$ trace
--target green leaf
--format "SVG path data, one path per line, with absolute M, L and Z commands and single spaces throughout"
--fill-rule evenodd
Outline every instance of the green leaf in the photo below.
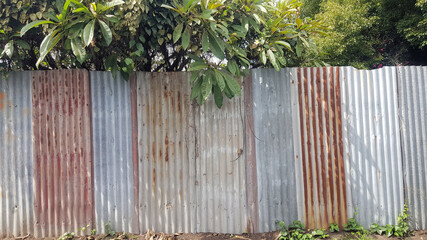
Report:
M 5 53 L 10 59 L 12 56 L 14 51 L 13 40 L 9 41 L 5 46 L 4 49 L 0 55 L 3 56 Z
M 198 79 L 201 71 L 200 70 L 198 71 L 194 71 L 191 73 L 190 82 L 192 84 Z
M 100 11 L 101 12 L 105 11 L 115 6 L 120 5 L 125 3 L 124 1 L 120 0 L 114 0 L 110 2 L 108 2 L 104 5 L 105 6 L 101 8 Z
M 302 46 L 300 42 L 301 41 L 298 41 L 295 47 L 296 53 L 299 58 L 302 54 Z
M 237 64 L 234 60 L 232 60 L 228 62 L 227 66 L 230 72 L 234 75 L 236 75 L 239 69 L 238 65 Z
M 215 37 L 211 34 L 209 34 L 209 40 L 210 48 L 213 54 L 221 60 L 225 58 L 224 49 L 223 44 L 221 48 L 221 45 Z M 221 41 L 220 39 L 219 41 Z
M 114 15 L 105 15 L 106 19 L 111 22 L 113 23 L 117 23 L 119 22 L 119 18 Z
M 134 61 L 130 58 L 126 58 L 125 61 L 126 65 L 129 65 L 127 66 L 132 65 L 134 64 Z
M 275 56 L 271 49 L 270 49 L 268 50 L 267 51 L 267 55 L 274 68 L 278 71 L 280 71 L 280 68 L 277 63 L 276 60 Z
M 98 21 L 101 27 L 101 31 L 107 45 L 108 47 L 112 41 L 112 34 L 111 30 L 108 26 L 104 21 L 98 19 Z
M 64 0 L 56 0 L 55 4 L 57 8 L 57 9 L 59 12 L 62 11 L 63 6 L 65 2 Z
M 60 31 L 61 30 L 55 30 L 55 28 L 51 30 L 51 31 L 43 40 L 40 46 L 40 58 L 39 56 L 37 63 L 36 61 L 36 66 L 37 68 L 42 61 L 43 61 L 46 56 L 57 43 L 62 39 L 63 35 Z
M 173 35 L 173 42 L 175 43 L 180 39 L 183 28 L 183 24 L 181 22 L 180 25 L 179 23 L 175 29 L 174 28 Z
M 111 55 L 107 57 L 105 63 L 104 63 L 106 71 L 107 70 L 111 70 L 111 72 L 113 76 L 114 79 L 116 79 L 118 69 L 117 60 L 117 56 L 115 55 Z
M 54 22 L 46 20 L 36 20 L 38 21 L 34 21 L 24 26 L 21 30 L 20 35 L 21 37 L 29 30 L 42 24 L 45 24 L 54 23 Z
M 228 86 L 226 86 L 226 87 L 223 92 L 224 92 L 224 93 L 229 99 L 233 98 L 235 94 L 230 90 Z
M 203 99 L 206 100 L 207 98 L 210 94 L 212 90 L 212 85 L 211 76 L 212 75 L 208 74 L 201 79 L 203 79 L 201 87 L 201 94 Z
M 17 40 L 15 41 L 16 43 L 17 44 L 24 49 L 29 50 L 31 49 L 30 45 L 25 41 L 21 40 Z
M 202 79 L 200 77 L 196 82 L 196 83 L 192 88 L 191 92 L 190 99 L 193 99 L 199 95 L 200 95 L 201 87 L 202 83 Z
M 300 28 L 302 24 L 302 20 L 299 18 L 296 19 L 297 28 Z
M 222 92 L 226 86 L 223 75 L 219 72 L 221 71 L 215 69 L 214 71 L 215 75 L 216 82 L 221 91 Z
M 182 45 L 183 49 L 187 49 L 189 45 L 190 41 L 190 35 L 189 30 L 190 29 L 186 28 L 183 33 L 182 36 Z
M 229 34 L 229 32 L 227 28 L 220 24 L 216 25 L 218 26 L 217 31 L 222 34 L 225 38 L 230 39 Z
M 219 87 L 218 86 L 214 86 L 213 88 L 214 92 L 214 97 L 215 103 L 218 108 L 221 108 L 223 104 L 223 94 Z
M 81 63 L 83 63 L 86 57 L 86 52 L 82 43 L 79 38 L 75 38 L 71 40 L 71 46 L 73 53 L 77 58 L 77 60 Z
M 224 77 L 227 87 L 231 90 L 233 94 L 240 96 L 241 96 L 241 88 L 239 84 L 234 78 L 234 77 L 226 73 L 222 72 L 221 72 Z
M 64 19 L 66 16 L 68 9 L 68 8 L 70 4 L 71 0 L 66 0 L 66 2 L 64 4 L 62 11 L 62 18 Z
M 263 50 L 260 55 L 261 55 L 260 58 L 261 56 L 261 61 L 263 65 L 266 65 L 267 59 L 266 55 L 264 50 Z
M 209 38 L 207 33 L 205 32 L 203 32 L 202 37 L 202 47 L 204 52 L 207 52 L 209 48 Z
M 198 2 L 199 4 L 200 0 L 189 0 L 186 4 L 184 8 L 184 12 L 186 12 L 191 8 L 189 7 L 195 6 Z
M 93 38 L 94 34 L 95 20 L 92 20 L 86 25 L 83 31 L 83 41 L 86 47 L 87 46 L 91 43 L 91 42 Z
M 190 68 L 189 67 L 188 71 L 195 71 L 202 70 L 209 67 L 207 66 L 209 65 L 204 64 L 206 63 L 196 61 L 196 62 L 191 63 Z
M 293 52 L 291 45 L 287 42 L 283 41 L 276 41 L 273 43 L 278 44 L 284 46 L 289 50 L 292 52 Z

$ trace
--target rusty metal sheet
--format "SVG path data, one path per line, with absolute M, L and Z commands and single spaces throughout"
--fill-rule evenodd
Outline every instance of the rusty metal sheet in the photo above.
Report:
M 35 235 L 39 237 L 58 236 L 66 232 L 76 231 L 80 227 L 94 223 L 93 178 L 91 111 L 91 102 L 89 80 L 89 73 L 85 70 L 57 70 L 53 71 L 32 71 L 32 109 L 34 144 L 34 186 L 35 198 L 34 202 L 35 226 Z
M 25 235 L 33 232 L 34 218 L 33 212 L 34 210 L 33 203 L 34 199 L 33 190 L 33 154 L 32 135 L 31 112 L 31 81 L 30 72 L 16 72 L 9 74 L 7 80 L 0 79 L 0 176 L 0 238 L 11 238 Z
M 136 92 L 131 92 L 136 95 L 136 104 L 138 140 L 138 155 L 139 187 L 138 191 L 139 199 L 139 231 L 144 232 L 149 229 L 158 232 L 196 232 L 196 184 L 195 180 L 196 168 L 195 150 L 194 119 L 189 97 L 191 89 L 189 83 L 189 73 L 180 72 L 158 73 L 150 73 L 138 72 L 135 77 L 136 85 Z
M 244 102 L 245 106 L 244 113 L 244 121 L 245 125 L 244 127 L 245 137 L 244 148 L 246 160 L 246 179 L 247 201 L 247 213 L 248 217 L 247 226 L 247 232 L 251 233 L 255 233 L 260 231 L 259 224 L 260 224 L 259 219 L 260 212 L 259 212 L 258 189 L 257 169 L 256 158 L 256 146 L 255 142 L 256 138 L 255 134 L 254 113 L 253 89 L 252 85 L 253 83 L 252 79 L 253 77 L 252 72 L 244 77 Z
M 404 67 L 398 67 L 398 79 L 399 103 L 400 109 L 399 114 L 399 118 L 401 125 L 402 146 L 404 177 L 405 201 L 409 208 L 410 226 L 414 229 L 427 229 L 427 80 L 427 66 L 406 66 Z
M 347 222 L 347 209 L 345 171 L 343 152 L 341 105 L 340 73 L 338 67 L 323 68 L 300 68 L 296 70 L 298 85 L 298 93 L 301 147 L 301 153 L 298 154 L 302 162 L 302 176 L 304 184 L 305 212 L 304 220 L 308 228 L 327 228 L 330 223 L 336 223 L 341 226 Z
M 231 100 L 225 97 L 223 107 L 219 110 L 214 102 L 213 98 L 211 95 L 203 106 L 195 106 L 196 146 L 196 161 L 197 167 L 196 171 L 197 213 L 197 232 L 241 233 L 247 231 L 246 173 L 245 174 L 246 158 L 244 151 L 244 92 L 241 97 L 236 97 Z
M 96 226 L 92 226 L 100 233 L 104 233 L 106 222 L 115 232 L 137 232 L 137 221 L 135 209 L 134 196 L 132 141 L 132 131 L 130 86 L 129 82 L 119 78 L 115 80 L 110 72 L 90 72 L 92 104 L 93 140 L 94 188 L 95 210 Z
M 340 80 L 342 87 L 342 99 L 344 150 L 344 155 L 346 166 L 346 173 L 345 177 L 347 189 L 348 209 L 349 218 L 354 216 L 354 211 L 358 213 L 356 218 L 363 226 L 368 227 L 374 222 L 382 225 L 387 224 L 396 224 L 398 215 L 402 211 L 404 203 L 401 144 L 399 127 L 396 68 L 389 67 L 373 70 L 357 70 L 351 67 L 342 67 L 340 71 Z
M 292 115 L 299 115 L 299 108 L 297 103 L 296 109 L 292 108 L 291 79 L 291 69 L 283 69 L 279 72 L 272 69 L 254 69 L 252 73 L 253 103 L 254 119 L 254 127 L 249 133 L 255 135 L 256 159 L 258 186 L 259 212 L 259 230 L 263 232 L 276 230 L 276 221 L 284 221 L 287 225 L 298 219 L 298 211 L 304 211 L 297 206 L 303 205 L 303 196 L 301 191 L 298 195 L 298 190 L 304 188 L 301 182 L 297 185 L 296 166 L 299 160 L 294 157 L 293 122 Z

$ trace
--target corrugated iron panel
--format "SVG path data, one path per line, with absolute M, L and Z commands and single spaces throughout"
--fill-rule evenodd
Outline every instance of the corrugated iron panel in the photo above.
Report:
M 343 118 L 344 154 L 346 166 L 347 197 L 349 206 L 348 211 L 349 216 L 354 216 L 354 212 L 358 212 L 357 219 L 364 227 L 369 227 L 371 223 L 386 224 L 396 224 L 396 220 L 404 205 L 402 164 L 398 112 L 396 68 L 388 67 L 369 71 L 365 70 L 357 70 L 351 67 L 345 67 L 340 70 L 341 77 Z
M 33 192 L 33 155 L 32 136 L 31 113 L 31 81 L 30 72 L 17 72 L 10 74 L 7 80 L 0 80 L 0 177 L 0 238 L 18 236 L 22 236 L 33 232 L 34 219 L 33 212 L 34 209 L 33 204 L 34 199 Z
M 413 67 L 400 67 L 396 69 L 399 71 L 398 79 L 400 114 L 403 156 L 405 197 L 409 208 L 410 224 L 413 229 L 427 229 L 427 67 Z
M 298 115 L 298 102 L 296 108 L 297 112 L 293 113 L 292 108 L 291 80 L 290 69 L 283 69 L 279 72 L 272 69 L 254 69 L 252 73 L 253 102 L 254 120 L 254 129 L 249 134 L 254 134 L 255 138 L 259 209 L 260 221 L 259 230 L 263 232 L 276 230 L 275 220 L 284 221 L 287 225 L 298 218 L 298 211 L 304 209 L 299 209 L 297 205 L 303 205 L 303 197 L 302 192 L 298 190 L 303 188 L 302 182 L 297 182 L 295 171 L 297 162 L 294 156 L 293 127 L 292 129 L 293 115 Z
M 138 72 L 136 76 L 136 98 L 138 141 L 139 195 L 139 224 L 141 233 L 149 230 L 171 233 L 176 232 L 196 232 L 196 184 L 195 180 L 196 172 L 195 149 L 195 129 L 192 108 L 189 97 L 190 93 L 189 73 L 180 72 L 158 73 L 150 73 Z
M 35 236 L 57 236 L 68 231 L 77 231 L 77 228 L 94 223 L 93 180 L 91 113 L 91 101 L 89 83 L 89 73 L 85 70 L 56 70 L 54 71 L 36 71 L 32 73 L 32 97 L 33 107 L 32 111 L 34 138 L 34 164 L 35 198 L 34 204 L 36 221 Z
M 344 164 L 343 154 L 342 131 L 340 86 L 339 77 L 339 68 L 303 68 L 297 69 L 298 89 L 300 124 L 301 152 L 296 155 L 301 156 L 304 187 L 305 221 L 308 228 L 327 228 L 330 223 L 334 222 L 341 226 L 347 222 L 347 208 Z
M 245 136 L 245 142 L 244 148 L 246 160 L 246 164 L 247 208 L 248 221 L 247 222 L 247 231 L 250 233 L 255 233 L 260 231 L 259 224 L 260 226 L 259 217 L 260 213 L 259 212 L 258 189 L 258 185 L 256 157 L 256 147 L 255 142 L 256 138 L 254 130 L 254 112 L 253 89 L 252 85 L 253 83 L 252 79 L 253 77 L 252 72 L 245 76 L 243 81 L 244 95 L 244 102 L 245 106 L 244 113 L 245 130 L 244 128 Z
M 196 148 L 196 169 L 197 225 L 197 232 L 241 233 L 247 230 L 246 181 L 245 168 L 246 164 L 244 150 L 244 101 L 242 93 L 242 97 L 237 97 L 230 100 L 225 97 L 223 107 L 219 110 L 214 102 L 213 97 L 209 97 L 205 104 L 200 107 L 195 104 Z
M 90 72 L 91 83 L 92 101 L 93 143 L 95 213 L 96 223 L 96 230 L 100 233 L 105 232 L 105 224 L 108 223 L 111 228 L 116 231 L 131 232 L 137 232 L 137 222 L 135 210 L 133 182 L 132 134 L 131 107 L 130 86 L 129 82 L 119 78 L 115 80 L 110 72 Z

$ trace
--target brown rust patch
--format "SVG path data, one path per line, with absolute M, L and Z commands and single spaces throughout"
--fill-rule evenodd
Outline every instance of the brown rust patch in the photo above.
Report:
M 177 110 L 180 114 L 181 110 L 181 94 L 179 90 L 177 93 Z
M 4 92 L 0 92 L 0 100 L 5 100 L 6 98 L 6 93 Z
M 152 170 L 153 177 L 152 175 L 153 182 L 152 183 L 152 188 L 153 196 L 155 195 L 156 189 L 156 170 L 154 167 Z
M 165 162 L 168 162 L 169 160 L 169 138 L 167 134 L 166 133 L 164 144 L 165 142 Z
M 306 95 L 303 92 L 303 87 L 304 82 L 302 82 L 307 80 L 303 78 L 301 72 L 301 68 L 298 68 L 297 72 L 298 76 L 298 95 L 299 101 L 300 123 L 300 131 L 302 150 L 302 165 L 304 188 L 304 193 L 305 199 L 304 203 L 305 209 L 305 215 L 306 223 L 308 226 L 309 214 L 309 206 L 308 201 L 309 203 L 308 188 L 309 188 L 308 184 L 307 173 L 306 160 L 306 156 L 304 148 L 305 144 L 304 131 L 304 118 L 305 114 L 304 109 L 303 95 Z M 305 102 L 305 97 L 304 100 Z
M 6 107 L 5 106 L 3 102 L 0 102 L 0 110 L 2 110 Z

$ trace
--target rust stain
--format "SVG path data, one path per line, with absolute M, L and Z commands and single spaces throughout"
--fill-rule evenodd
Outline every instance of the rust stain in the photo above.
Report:
M 304 193 L 305 199 L 304 203 L 305 209 L 305 213 L 306 225 L 308 225 L 309 215 L 310 214 L 308 194 L 308 184 L 307 173 L 306 160 L 306 156 L 304 148 L 305 144 L 304 131 L 304 120 L 303 116 L 305 116 L 304 108 L 303 108 L 305 101 L 303 104 L 303 96 L 304 94 L 302 89 L 303 87 L 304 82 L 302 82 L 307 80 L 301 76 L 301 68 L 298 68 L 297 72 L 298 76 L 298 96 L 299 100 L 300 120 L 300 126 L 301 145 L 303 146 L 302 153 L 303 176 L 304 186 Z M 306 100 L 304 97 L 304 101 Z
M 316 83 L 314 75 L 314 68 L 311 68 L 311 72 L 310 70 L 311 76 L 310 75 L 311 83 L 311 103 L 310 114 L 312 122 L 312 127 L 311 127 L 313 135 L 314 158 L 314 171 L 316 176 L 317 198 L 319 213 L 320 216 L 314 220 L 319 223 L 315 224 L 318 225 L 322 226 L 322 217 L 320 217 L 322 215 L 321 210 L 322 206 L 321 197 L 321 187 L 320 189 L 321 181 L 321 177 L 319 173 L 318 152 L 318 142 L 319 140 L 317 134 L 319 130 L 318 129 L 317 123 L 320 119 L 316 118 L 316 100 L 315 95 L 317 90 L 320 89 L 319 85 L 315 84 Z
M 178 103 L 177 106 L 177 110 L 180 114 L 181 110 L 181 94 L 179 90 L 177 93 L 177 99 Z
M 168 162 L 169 160 L 169 138 L 167 134 L 166 133 L 165 140 L 165 149 L 166 147 L 165 152 L 165 162 Z
M 154 167 L 152 170 L 153 178 L 152 187 L 152 191 L 153 197 L 155 196 L 156 188 L 156 170 Z
M 0 110 L 2 110 L 6 107 L 5 106 L 3 102 L 0 102 Z
M 156 143 L 154 142 L 152 142 L 152 159 L 154 165 L 156 161 Z
M 324 131 L 323 124 L 324 116 L 322 111 L 323 107 L 324 100 L 321 91 L 326 88 L 324 83 L 326 82 L 324 78 L 323 80 L 320 75 L 320 71 L 316 71 L 317 99 L 317 112 L 318 114 L 317 119 L 319 119 L 319 130 L 320 154 L 320 158 L 322 186 L 323 204 L 323 225 L 329 225 L 328 212 L 329 214 L 328 208 L 329 204 L 327 203 L 328 199 L 327 179 L 326 172 L 324 150 L 324 137 L 323 135 Z M 324 71 L 327 68 L 323 68 Z
M 4 92 L 0 92 L 0 100 L 5 100 L 6 98 L 6 93 Z
M 329 223 L 333 222 L 337 223 L 341 226 L 346 223 L 347 217 L 345 176 L 343 154 L 342 128 L 341 111 L 341 99 L 339 81 L 339 68 L 310 68 L 310 74 L 308 74 L 308 68 L 297 69 L 298 81 L 298 87 L 301 134 L 303 175 L 305 202 L 305 215 L 306 223 L 308 228 L 323 228 L 327 227 Z M 320 74 L 320 70 L 323 70 L 323 75 Z M 325 71 L 329 70 L 329 76 Z
M 32 100 L 33 104 L 31 112 L 33 118 L 34 150 L 35 165 L 34 169 L 35 189 L 35 201 L 34 199 L 36 226 L 36 235 L 53 236 L 60 235 L 64 229 L 71 232 L 75 226 L 82 226 L 89 223 L 93 224 L 94 217 L 93 188 L 93 171 L 90 103 L 81 100 L 85 98 L 90 99 L 88 71 L 84 70 L 56 70 L 54 71 L 40 71 L 32 73 Z M 62 105 L 61 102 L 67 102 L 73 105 Z M 68 99 L 77 99 L 71 103 Z M 64 109 L 68 114 L 63 114 Z M 63 92 L 70 92 L 64 95 Z M 69 109 L 73 109 L 72 113 Z

